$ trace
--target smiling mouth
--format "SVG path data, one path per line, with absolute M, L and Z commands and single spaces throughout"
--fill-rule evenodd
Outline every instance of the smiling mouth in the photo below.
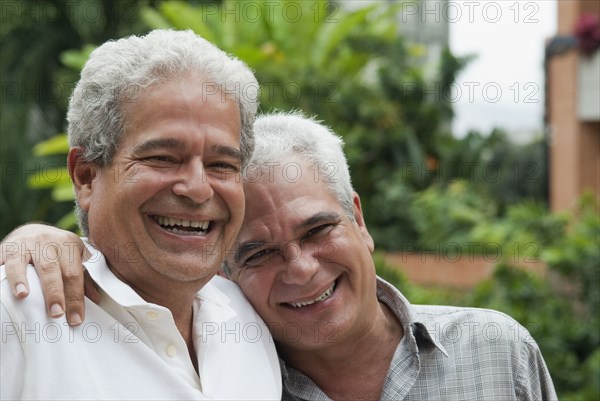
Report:
M 288 303 L 286 304 L 295 308 L 301 308 L 322 302 L 329 298 L 333 293 L 334 292 L 337 285 L 337 279 L 324 293 L 312 300 L 301 302 L 294 302 Z
M 205 221 L 185 220 L 156 215 L 152 217 L 157 224 L 164 230 L 174 234 L 188 236 L 196 236 L 205 235 L 209 232 L 210 226 L 210 221 Z

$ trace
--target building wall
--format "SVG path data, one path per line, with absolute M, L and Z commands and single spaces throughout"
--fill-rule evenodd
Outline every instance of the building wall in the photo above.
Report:
M 553 58 L 550 63 L 549 70 L 550 134 L 550 202 L 553 210 L 562 210 L 569 209 L 573 206 L 572 202 L 576 199 L 579 189 L 578 177 L 580 168 L 577 158 L 579 147 L 576 102 L 575 103 L 577 83 L 575 72 L 577 68 L 578 57 L 573 49 L 567 54 L 560 55 Z
M 580 75 L 580 66 L 585 56 L 575 47 L 565 53 L 552 56 L 548 63 L 547 77 L 548 107 L 550 174 L 550 202 L 552 209 L 556 211 L 572 209 L 576 204 L 577 200 L 584 191 L 591 190 L 600 198 L 600 118 L 584 122 L 580 116 L 582 96 L 579 92 L 586 88 L 587 78 Z M 571 0 L 557 2 L 558 12 L 558 36 L 569 36 L 574 34 L 576 24 L 580 16 L 585 13 L 600 15 L 600 0 Z
M 558 14 L 557 33 L 559 35 L 568 35 L 573 33 L 573 29 L 580 13 L 580 0 L 570 0 L 566 1 L 557 1 L 557 16 Z

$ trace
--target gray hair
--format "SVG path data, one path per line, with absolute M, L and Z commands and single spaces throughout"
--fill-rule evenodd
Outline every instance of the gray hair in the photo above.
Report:
M 350 218 L 354 220 L 353 195 L 353 189 L 348 165 L 343 150 L 343 140 L 328 127 L 313 119 L 305 117 L 299 112 L 281 113 L 259 116 L 254 123 L 255 149 L 249 164 L 245 177 L 246 181 L 251 182 L 253 177 L 252 172 L 256 169 L 263 170 L 274 163 L 285 161 L 292 157 L 299 157 L 308 161 L 311 166 L 318 169 L 319 176 Z M 313 172 L 301 172 L 305 174 Z
M 252 127 L 258 106 L 258 84 L 251 70 L 241 61 L 229 55 L 191 31 L 155 30 L 142 37 L 133 36 L 105 43 L 92 52 L 81 73 L 81 77 L 72 94 L 67 115 L 69 143 L 70 147 L 78 146 L 83 148 L 83 159 L 103 167 L 110 165 L 126 128 L 124 112 L 126 102 L 134 102 L 141 91 L 168 81 L 195 74 L 201 75 L 214 90 L 233 96 L 239 107 L 241 123 L 241 134 L 242 173 L 246 169 L 254 144 Z M 76 212 L 81 230 L 86 236 L 89 232 L 87 215 L 76 202 Z

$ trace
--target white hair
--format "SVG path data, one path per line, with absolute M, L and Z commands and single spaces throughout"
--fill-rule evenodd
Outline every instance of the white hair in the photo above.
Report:
M 254 123 L 255 149 L 249 164 L 246 177 L 249 178 L 253 169 L 264 169 L 273 163 L 285 161 L 292 157 L 300 157 L 308 161 L 311 166 L 318 168 L 319 176 L 350 218 L 354 220 L 353 197 L 353 191 L 349 169 L 343 150 L 343 140 L 329 128 L 312 118 L 305 117 L 299 112 L 291 113 L 276 113 L 258 117 Z

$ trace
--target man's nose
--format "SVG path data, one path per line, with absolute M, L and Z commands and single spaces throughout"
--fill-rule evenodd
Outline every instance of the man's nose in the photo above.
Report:
M 174 194 L 188 198 L 198 204 L 204 203 L 212 197 L 214 193 L 210 180 L 206 173 L 204 165 L 202 161 L 198 159 L 195 159 L 187 163 L 179 169 L 177 180 L 173 186 L 172 190 Z
M 282 281 L 287 284 L 301 285 L 309 282 L 318 270 L 319 264 L 318 260 L 314 256 L 313 251 L 309 246 L 301 247 L 295 244 L 291 244 L 285 247 L 284 253 L 285 269 L 282 275 Z

